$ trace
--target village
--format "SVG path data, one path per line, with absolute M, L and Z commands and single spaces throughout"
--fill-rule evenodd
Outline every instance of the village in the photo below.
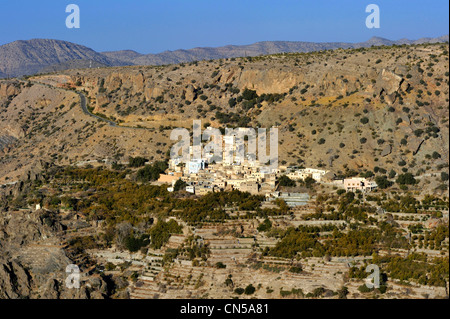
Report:
M 193 159 L 184 164 L 177 158 L 169 160 L 169 167 L 165 173 L 160 175 L 157 184 L 169 184 L 168 191 L 173 192 L 175 188 L 175 184 L 180 180 L 186 191 L 199 196 L 212 192 L 237 190 L 255 195 L 264 195 L 268 200 L 284 196 L 295 198 L 303 195 L 299 194 L 282 194 L 278 191 L 279 187 L 279 180 L 283 175 L 294 181 L 304 181 L 309 178 L 318 183 L 326 184 L 350 191 L 369 192 L 377 188 L 376 182 L 362 177 L 357 177 L 341 179 L 336 179 L 336 174 L 329 170 L 288 166 L 284 166 L 268 169 L 266 165 L 248 154 L 242 158 L 238 156 L 234 138 L 231 142 L 233 146 L 232 149 L 224 147 L 224 161 L 218 162 L 214 161 L 212 155 L 201 159 Z M 193 153 L 194 147 L 190 146 L 189 151 L 191 157 Z

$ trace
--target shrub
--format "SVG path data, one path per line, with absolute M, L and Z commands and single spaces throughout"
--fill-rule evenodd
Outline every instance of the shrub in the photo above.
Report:
M 255 90 L 250 90 L 246 88 L 243 92 L 242 94 L 242 98 L 245 100 L 252 100 L 257 98 L 258 96 Z
M 236 294 L 241 295 L 243 294 L 245 290 L 242 288 L 236 288 L 234 291 Z
M 291 267 L 289 270 L 289 272 L 296 273 L 301 273 L 303 270 L 301 266 L 294 266 L 296 267 Z
M 393 178 L 398 174 L 393 170 L 391 170 L 389 173 L 389 178 Z
M 222 269 L 226 268 L 226 265 L 221 262 L 217 262 L 215 266 L 217 267 L 215 268 Z
M 156 162 L 155 164 L 151 165 L 147 165 L 143 168 L 138 171 L 137 174 L 137 179 L 144 182 L 153 181 L 158 180 L 161 173 L 162 173 L 166 170 L 168 166 L 166 162 Z
M 174 187 L 174 191 L 178 191 L 183 189 L 187 186 L 186 182 L 185 182 L 180 179 L 178 179 L 175 183 Z
M 397 178 L 396 182 L 401 185 L 413 185 L 417 183 L 416 179 L 414 177 L 411 173 L 407 173 L 403 174 L 400 174 Z
M 156 249 L 160 249 L 163 245 L 167 243 L 170 238 L 171 234 L 176 233 L 182 233 L 182 227 L 175 220 L 171 219 L 169 222 L 159 221 L 156 225 L 151 228 L 150 232 L 151 242 L 151 246 Z
M 434 151 L 432 154 L 432 158 L 435 159 L 441 158 L 441 156 L 438 152 Z
M 279 179 L 279 186 L 283 186 L 292 187 L 296 186 L 296 182 L 285 175 L 282 175 Z
M 137 157 L 133 158 L 134 157 L 129 157 L 129 162 L 128 166 L 131 167 L 135 168 L 144 166 L 147 160 L 145 158 L 141 157 Z
M 251 283 L 250 285 L 249 285 L 245 288 L 244 292 L 246 295 L 250 295 L 254 293 L 256 289 L 255 288 Z
M 363 124 L 367 124 L 369 121 L 370 120 L 366 117 L 364 117 L 360 119 L 360 122 Z
M 388 187 L 392 186 L 392 182 L 389 181 L 386 176 L 377 176 L 375 179 L 375 181 L 377 184 L 379 188 L 384 189 L 388 188 Z
M 131 252 L 136 252 L 143 247 L 147 246 L 149 243 L 149 236 L 144 234 L 145 235 L 143 235 L 139 237 L 135 237 L 131 235 L 126 238 L 125 237 L 124 243 L 125 247 Z
M 398 162 L 398 165 L 402 167 L 406 165 L 406 161 L 402 160 Z
M 371 292 L 375 289 L 373 288 L 369 288 L 365 285 L 367 284 L 364 284 L 360 286 L 359 285 L 358 290 L 362 293 L 366 293 Z
M 236 103 L 236 98 L 230 98 L 228 102 L 229 106 L 232 107 L 236 106 L 237 102 Z
M 257 230 L 261 232 L 268 231 L 272 226 L 272 222 L 267 218 L 258 226 Z

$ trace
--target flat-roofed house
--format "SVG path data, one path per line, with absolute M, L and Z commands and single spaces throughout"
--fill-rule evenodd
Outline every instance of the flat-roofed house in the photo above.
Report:
M 242 182 L 238 188 L 241 192 L 248 192 L 252 194 L 258 194 L 259 192 L 259 184 L 255 182 Z
M 346 191 L 357 191 L 355 190 L 364 191 L 370 191 L 374 189 L 378 186 L 374 181 L 369 181 L 365 178 L 355 177 L 348 179 L 344 179 L 344 187 Z

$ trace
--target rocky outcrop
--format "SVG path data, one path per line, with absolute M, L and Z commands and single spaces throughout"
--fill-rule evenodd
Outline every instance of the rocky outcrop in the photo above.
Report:
M 302 74 L 286 70 L 287 71 L 283 71 L 272 69 L 266 69 L 260 70 L 254 69 L 244 70 L 237 74 L 236 82 L 236 86 L 241 89 L 248 88 L 256 91 L 258 95 L 270 93 L 285 93 L 289 91 L 289 89 L 303 81 L 304 78 Z
M 110 296 L 114 287 L 114 282 L 101 276 L 92 276 L 87 273 L 83 272 L 83 264 L 79 265 L 81 272 L 80 288 L 66 288 L 67 275 L 66 270 L 67 265 L 75 263 L 69 258 L 71 254 L 66 251 L 57 234 L 64 230 L 64 226 L 60 223 L 58 215 L 45 211 L 39 210 L 34 212 L 21 211 L 17 212 L 0 213 L 0 299 L 36 298 L 55 299 L 104 299 Z
M 45 107 L 49 106 L 52 102 L 50 99 L 42 98 L 37 100 L 36 101 L 36 106 L 41 107 Z
M 30 296 L 31 291 L 31 287 L 32 281 L 31 276 L 27 270 L 20 264 L 16 261 L 4 261 L 0 260 L 0 299 L 10 299 L 25 298 Z
M 106 104 L 110 103 L 110 100 L 107 94 L 103 93 L 98 93 L 96 96 L 96 106 L 95 110 L 96 112 L 100 111 L 101 107 Z
M 375 93 L 381 96 L 384 96 L 386 102 L 390 105 L 394 103 L 397 97 L 398 92 L 402 89 L 407 89 L 407 84 L 404 84 L 404 79 L 400 76 L 391 71 L 385 70 L 387 69 L 382 69 L 382 70 L 378 77 L 377 82 L 376 90 L 378 91 Z
M 25 132 L 24 129 L 17 125 L 12 125 L 4 123 L 2 123 L 2 125 L 0 128 L 0 136 L 9 136 L 15 139 L 19 139 L 24 137 L 25 136 Z
M 164 89 L 160 87 L 150 86 L 152 87 L 145 87 L 144 92 L 145 97 L 148 101 L 149 100 L 152 98 L 156 98 L 159 96 L 163 95 Z
M 19 82 L 11 81 L 4 81 L 0 82 L 0 97 L 7 98 L 10 96 L 16 95 L 20 93 L 20 86 Z
M 138 92 L 143 92 L 145 83 L 145 78 L 142 72 L 138 71 L 139 72 L 113 72 L 105 79 L 104 86 L 108 91 L 112 91 L 121 88 L 121 87 L 130 89 L 131 93 L 134 94 Z
M 383 157 L 384 157 L 392 153 L 392 147 L 389 143 L 389 145 L 386 145 L 382 151 L 380 155 Z
M 196 88 L 192 85 L 188 85 L 188 86 L 184 92 L 185 98 L 187 101 L 192 102 L 197 98 Z

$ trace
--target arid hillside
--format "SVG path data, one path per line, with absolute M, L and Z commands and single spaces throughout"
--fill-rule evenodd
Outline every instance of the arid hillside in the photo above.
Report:
M 448 44 L 421 44 L 412 46 L 392 46 L 224 59 L 154 67 L 140 66 L 72 70 L 0 82 L 0 298 L 358 298 L 448 298 L 448 159 L 449 77 Z M 339 178 L 360 176 L 375 180 L 379 187 L 369 192 L 344 190 L 328 180 L 316 183 L 311 177 L 294 183 L 286 176 L 279 176 L 275 189 L 289 196 L 270 200 L 261 192 L 256 195 L 237 190 L 208 192 L 202 195 L 187 192 L 184 184 L 171 192 L 166 184 L 155 182 L 167 167 L 164 161 L 173 142 L 169 139 L 172 128 L 185 127 L 192 130 L 193 120 L 200 119 L 203 127 L 279 127 L 280 166 L 300 166 L 330 170 Z M 364 285 L 367 264 L 379 264 L 383 275 L 381 285 L 375 290 Z M 77 264 L 83 276 L 79 291 L 65 286 L 68 264 Z M 308 198 L 303 205 L 287 205 L 288 198 Z
M 29 78 L 25 81 L 13 80 L 0 82 L 0 155 L 0 182 L 14 181 L 32 171 L 36 161 L 54 162 L 59 165 L 77 164 L 86 161 L 126 161 L 129 156 L 143 156 L 151 160 L 164 159 L 173 142 L 169 138 L 171 129 L 177 127 L 192 128 L 193 119 L 202 119 L 202 125 L 222 128 L 234 126 L 263 127 L 278 126 L 280 161 L 283 165 L 300 165 L 326 168 L 341 176 L 366 171 L 408 171 L 430 179 L 426 184 L 433 189 L 439 185 L 431 175 L 448 170 L 448 83 L 449 79 L 448 44 L 424 44 L 335 50 L 306 53 L 280 54 L 249 58 L 234 58 L 161 66 L 140 66 L 73 70 Z M 77 90 L 87 96 L 87 108 L 93 113 L 117 123 L 112 125 L 83 112 Z

